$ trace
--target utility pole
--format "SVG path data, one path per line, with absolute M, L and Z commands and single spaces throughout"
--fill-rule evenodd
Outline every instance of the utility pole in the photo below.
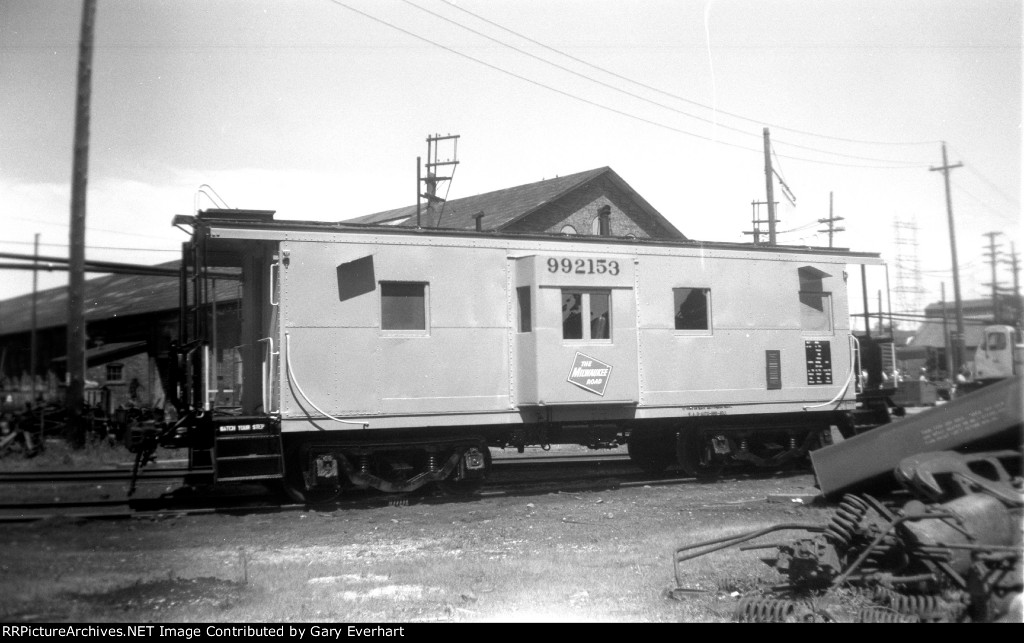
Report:
M 84 286 L 86 195 L 88 163 L 92 60 L 94 26 L 97 0 L 83 0 L 83 6 L 78 66 L 71 200 L 69 243 L 69 278 L 67 334 L 67 395 L 66 402 L 73 441 L 77 445 L 84 444 L 85 430 L 83 414 L 85 367 L 85 351 Z
M 961 167 L 963 163 L 948 164 L 946 145 L 943 141 L 942 148 L 943 166 L 929 168 L 932 171 L 942 171 L 944 176 L 945 190 L 952 261 L 952 272 L 954 291 L 954 301 L 956 320 L 956 339 L 954 343 L 954 365 L 958 372 L 965 361 L 965 346 L 964 323 L 960 285 L 954 221 L 951 198 L 949 174 L 950 170 Z M 950 376 L 955 377 L 956 373 Z
M 952 342 L 949 336 L 948 321 L 948 316 L 945 293 L 945 284 L 943 281 L 941 284 L 942 310 L 942 320 L 945 360 L 945 365 L 947 376 L 950 381 L 954 381 L 953 369 Z
M 752 210 L 752 230 L 748 231 L 743 231 L 743 234 L 753 235 L 753 241 L 754 245 L 760 245 L 762 235 L 767 234 L 761 230 L 761 224 L 768 223 L 768 219 L 760 219 L 759 206 L 766 205 L 765 202 L 753 201 L 751 202 Z
M 1011 242 L 1010 260 L 1004 260 L 1004 263 L 1010 264 L 1013 275 L 1013 295 L 1014 309 L 1013 324 L 1018 330 L 1022 329 L 1022 311 L 1022 306 L 1019 279 L 1019 270 L 1020 272 L 1019 260 L 1015 248 L 1015 243 Z
M 36 397 L 37 355 L 37 301 L 38 279 L 38 269 L 37 271 L 40 233 L 35 233 L 34 238 L 34 243 L 32 285 L 31 326 L 30 349 L 31 402 L 34 405 Z
M 769 246 L 776 246 L 776 216 L 775 203 L 773 193 L 773 171 L 771 159 L 771 153 L 769 128 L 763 128 L 764 151 L 766 186 L 766 201 L 768 209 L 769 239 Z
M 448 135 L 444 136 L 438 135 L 430 136 L 426 139 L 428 146 L 426 168 L 427 177 L 420 179 L 426 186 L 426 192 L 421 196 L 427 200 L 427 207 L 428 221 L 432 221 L 434 217 L 434 207 L 436 203 L 442 203 L 442 210 L 438 215 L 436 224 L 431 224 L 435 227 L 440 226 L 440 217 L 443 213 L 444 199 L 437 196 L 437 183 L 444 181 L 450 181 L 458 164 L 457 155 L 457 143 L 460 135 Z M 438 160 L 438 144 L 442 141 L 452 141 L 453 147 L 453 157 L 442 162 Z M 437 176 L 437 168 L 442 166 L 452 166 L 452 171 L 450 176 Z
M 995 231 L 982 234 L 982 236 L 989 236 L 989 250 L 986 254 L 990 260 L 992 280 L 991 284 L 992 302 L 992 323 L 999 323 L 1000 316 L 999 311 L 999 291 L 996 271 L 999 253 L 995 241 L 995 237 L 1003 233 Z
M 845 219 L 842 217 L 835 217 L 833 214 L 833 193 L 830 191 L 829 217 L 824 219 L 818 219 L 818 223 L 826 223 L 829 227 L 825 230 L 818 230 L 818 232 L 828 232 L 829 238 L 829 248 L 833 247 L 833 234 L 836 232 L 840 232 L 846 229 L 842 227 L 835 227 L 834 222 Z

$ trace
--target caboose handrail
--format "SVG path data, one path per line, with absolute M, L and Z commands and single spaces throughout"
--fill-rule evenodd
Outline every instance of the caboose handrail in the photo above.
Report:
M 261 367 L 262 383 L 262 389 L 261 387 L 263 410 L 267 415 L 276 413 L 276 409 L 271 409 L 270 399 L 272 399 L 273 379 L 273 364 L 274 356 L 278 354 L 274 350 L 274 345 L 272 337 L 258 339 L 258 342 L 268 342 L 268 346 L 266 359 Z
M 274 277 L 275 269 L 279 264 L 279 260 L 271 263 L 269 267 L 269 282 L 268 286 L 269 296 L 269 302 L 271 306 L 278 306 L 279 302 L 274 300 L 275 288 L 275 282 Z

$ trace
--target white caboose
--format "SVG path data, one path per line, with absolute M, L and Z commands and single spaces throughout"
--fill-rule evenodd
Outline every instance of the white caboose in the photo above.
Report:
M 281 479 L 295 497 L 330 494 L 348 485 L 404 492 L 434 481 L 453 489 L 475 488 L 490 466 L 489 448 L 576 443 L 598 448 L 627 444 L 631 457 L 647 471 L 658 472 L 677 462 L 689 473 L 706 475 L 729 461 L 779 466 L 828 441 L 831 426 L 846 432 L 858 424 L 887 422 L 885 403 L 865 406 L 857 341 L 849 322 L 847 276 L 851 266 L 883 265 L 877 254 L 830 249 L 699 242 L 508 234 L 274 220 L 268 211 L 209 210 L 177 220 L 193 227 L 182 264 L 182 318 L 176 394 L 177 422 L 167 426 L 162 443 L 191 446 L 196 460 L 212 463 L 218 480 Z M 228 328 L 216 311 L 217 285 L 232 273 L 240 273 L 237 323 Z M 236 357 L 239 385 L 226 405 L 215 382 L 228 344 Z

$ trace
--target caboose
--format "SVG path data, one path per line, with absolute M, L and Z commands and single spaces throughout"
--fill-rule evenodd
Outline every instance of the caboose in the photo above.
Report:
M 171 397 L 177 413 L 161 430 L 159 444 L 189 448 L 193 466 L 211 466 L 217 481 L 274 480 L 300 502 L 329 497 L 350 486 L 402 493 L 433 483 L 456 493 L 477 489 L 491 465 L 491 449 L 580 444 L 593 448 L 626 446 L 633 462 L 653 474 L 676 464 L 691 475 L 711 475 L 730 463 L 783 467 L 829 441 L 834 428 L 846 434 L 889 420 L 884 386 L 864 379 L 861 349 L 848 319 L 847 270 L 884 265 L 877 254 L 831 249 L 652 239 L 537 235 L 275 220 L 271 211 L 207 210 L 174 219 L 192 230 L 181 264 L 181 323 L 174 353 Z M 226 319 L 225 287 L 235 289 L 234 314 Z

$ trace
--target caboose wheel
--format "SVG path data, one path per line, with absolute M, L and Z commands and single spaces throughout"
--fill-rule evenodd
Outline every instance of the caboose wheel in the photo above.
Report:
M 722 463 L 714 459 L 710 444 L 704 437 L 700 430 L 680 430 L 676 442 L 676 454 L 681 469 L 688 475 L 701 479 L 715 477 L 722 471 Z
M 341 487 L 316 487 L 312 489 L 307 489 L 301 475 L 297 477 L 286 473 L 285 477 L 280 481 L 278 486 L 280 491 L 287 499 L 300 504 L 312 505 L 330 502 L 337 499 L 341 493 Z
M 341 494 L 341 486 L 325 486 L 319 485 L 307 490 L 303 469 L 303 464 L 307 462 L 308 458 L 304 453 L 300 443 L 284 442 L 284 474 L 278 485 L 279 491 L 289 500 L 296 503 L 311 505 L 333 501 Z
M 458 469 L 448 478 L 437 483 L 438 488 L 445 494 L 461 496 L 471 495 L 477 493 L 482 487 L 491 467 L 492 459 L 489 449 L 485 447 L 481 449 L 484 460 L 484 467 L 482 471 L 478 471 L 474 473 L 473 477 L 465 477 L 458 480 L 454 479 L 458 474 Z
M 646 473 L 653 476 L 661 475 L 673 462 L 675 455 L 672 449 L 672 445 L 669 439 L 665 439 L 661 436 L 643 436 L 631 434 L 627 442 L 627 450 L 631 461 Z

